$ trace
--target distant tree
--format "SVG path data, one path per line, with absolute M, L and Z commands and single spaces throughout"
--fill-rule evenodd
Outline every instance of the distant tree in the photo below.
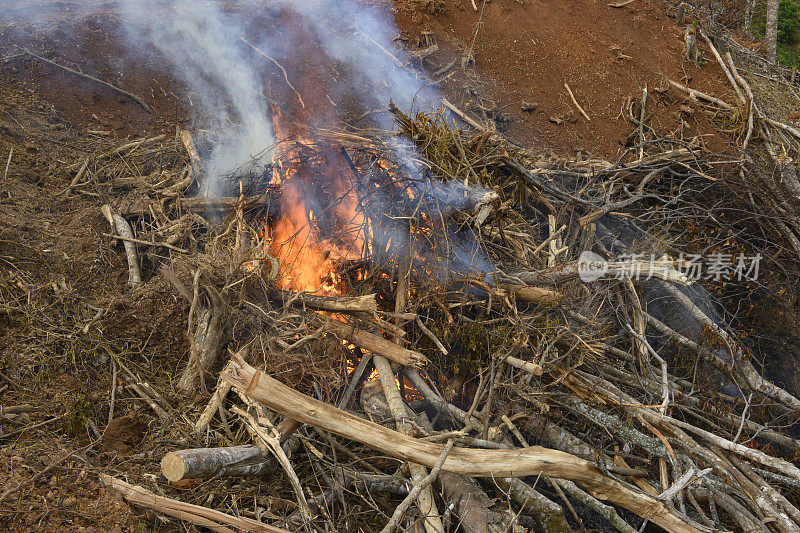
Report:
M 766 16 L 765 39 L 765 43 L 768 61 L 775 62 L 777 58 L 778 17 L 780 4 L 779 0 L 767 0 L 766 7 Z
M 755 11 L 756 4 L 756 0 L 747 0 L 745 14 L 744 25 L 744 29 L 749 36 L 752 32 L 751 28 L 753 16 Z

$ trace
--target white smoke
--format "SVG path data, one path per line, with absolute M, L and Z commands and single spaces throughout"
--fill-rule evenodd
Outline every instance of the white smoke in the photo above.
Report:
M 144 2 L 131 0 L 122 3 L 122 17 L 131 43 L 143 42 L 157 50 L 162 58 L 172 64 L 171 73 L 186 82 L 199 121 L 214 132 L 217 138 L 204 166 L 207 177 L 205 194 L 212 195 L 218 194 L 218 178 L 233 171 L 274 143 L 274 137 L 270 127 L 267 105 L 259 78 L 244 50 L 240 38 L 245 36 L 241 21 L 222 12 L 215 2 L 200 3 L 190 0 L 174 0 L 170 2 Z

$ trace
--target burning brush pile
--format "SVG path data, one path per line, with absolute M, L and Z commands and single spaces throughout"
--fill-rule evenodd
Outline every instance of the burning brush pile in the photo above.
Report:
M 187 134 L 164 150 L 187 149 L 192 164 L 152 186 L 138 186 L 106 213 L 128 248 L 133 285 L 159 271 L 189 303 L 190 356 L 176 387 L 205 405 L 188 432 L 158 393 L 144 385 L 139 388 L 175 438 L 161 460 L 162 473 L 174 487 L 199 479 L 213 494 L 231 494 L 195 506 L 107 476 L 103 480 L 137 505 L 220 531 L 338 530 L 473 531 L 568 531 L 586 528 L 636 532 L 651 523 L 669 531 L 759 530 L 798 531 L 799 443 L 778 427 L 800 408 L 797 398 L 760 377 L 741 342 L 718 321 L 699 290 L 688 287 L 683 264 L 668 241 L 649 236 L 637 221 L 669 222 L 660 197 L 689 180 L 714 184 L 723 170 L 695 144 L 658 140 L 614 163 L 595 160 L 568 161 L 514 147 L 491 130 L 461 131 L 439 114 L 409 116 L 394 108 L 399 133 L 367 134 L 285 127 L 273 112 L 279 144 L 265 156 L 225 178 L 222 196 L 198 196 L 202 146 Z M 585 279 L 584 251 L 604 265 L 592 280 Z M 268 506 L 259 495 L 265 479 L 274 490 Z M 137 249 L 155 250 L 156 245 L 169 252 L 136 259 Z M 124 149 L 129 160 L 149 145 L 149 141 Z M 673 192 L 670 208 L 689 199 Z M 644 261 L 621 256 L 647 252 Z

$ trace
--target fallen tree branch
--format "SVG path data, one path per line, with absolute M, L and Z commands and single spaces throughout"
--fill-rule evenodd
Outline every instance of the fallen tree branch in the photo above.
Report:
M 419 496 L 422 491 L 430 486 L 436 478 L 441 470 L 443 464 L 453 445 L 453 441 L 449 440 L 445 445 L 437 461 L 433 466 L 429 474 L 423 478 L 419 484 L 415 484 L 413 488 L 400 504 L 396 508 L 392 515 L 391 519 L 381 531 L 381 533 L 392 533 L 397 527 L 404 514 L 412 504 Z
M 129 503 L 154 510 L 163 514 L 205 527 L 217 532 L 232 533 L 239 531 L 266 533 L 289 533 L 288 531 L 248 518 L 234 516 L 204 507 L 157 495 L 140 486 L 130 484 L 102 473 L 99 479 L 108 490 L 118 493 Z
M 705 100 L 714 104 L 726 110 L 734 110 L 733 106 L 725 102 L 720 99 L 694 89 L 692 89 L 672 80 L 668 79 L 666 81 L 676 88 L 685 92 L 695 98 Z
M 293 292 L 284 290 L 268 289 L 267 292 L 268 299 L 280 302 L 283 306 L 307 307 L 322 310 L 340 312 L 366 312 L 371 313 L 378 311 L 375 293 L 361 296 L 348 297 L 344 296 L 324 296 L 306 292 Z
M 352 343 L 361 348 L 383 356 L 391 360 L 406 366 L 415 367 L 423 366 L 429 362 L 427 358 L 421 353 L 405 348 L 382 337 L 356 328 L 355 326 L 335 320 L 331 320 L 326 327 L 329 332 Z
M 108 204 L 102 206 L 101 211 L 113 229 L 122 237 L 129 268 L 129 285 L 134 286 L 138 285 L 142 282 L 140 269 L 138 263 L 138 255 L 133 241 L 135 241 L 131 227 L 123 217 L 113 212 Z

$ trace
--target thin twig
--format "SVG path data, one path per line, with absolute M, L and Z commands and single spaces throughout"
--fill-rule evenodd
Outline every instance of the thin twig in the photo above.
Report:
M 9 153 L 8 159 L 5 168 L 4 172 L 3 181 L 6 181 L 13 153 L 13 147 L 11 147 Z
M 301 95 L 294 86 L 293 86 L 288 77 L 288 74 L 284 67 L 279 64 L 275 59 L 265 53 L 247 40 L 243 37 L 240 37 L 240 40 L 247 44 L 255 51 L 275 64 L 282 72 L 286 83 L 292 90 L 296 95 L 301 106 L 305 109 L 305 105 Z
M 580 105 L 577 101 L 572 91 L 567 83 L 564 83 L 564 87 L 565 87 L 573 103 L 588 122 L 591 120 L 589 116 L 586 112 Z
M 0 497 L 0 503 L 2 503 L 7 497 L 33 482 L 51 470 L 57 467 L 63 463 L 68 459 L 79 453 L 89 450 L 94 444 L 93 443 L 82 448 L 75 450 L 59 459 L 53 461 L 45 468 L 36 474 L 30 477 L 4 492 Z
M 81 72 L 59 64 L 36 54 L 25 48 L 21 48 L 22 51 L 29 55 L 46 63 L 78 76 L 95 82 L 113 90 L 130 98 L 140 105 L 143 109 L 149 113 L 154 114 L 155 112 L 152 107 L 139 97 L 131 93 L 93 76 Z
M 404 514 L 424 489 L 431 485 L 438 475 L 453 445 L 453 440 L 449 439 L 435 464 L 428 475 L 424 477 L 420 483 L 415 485 L 409 493 L 395 510 L 390 520 L 381 531 L 381 533 L 392 533 L 397 527 Z
M 103 233 L 104 236 L 113 238 L 124 242 L 128 242 L 138 244 L 158 247 L 162 247 L 181 253 L 189 253 L 189 251 L 175 246 L 167 243 L 152 242 L 144 240 L 134 238 L 111 234 Z

